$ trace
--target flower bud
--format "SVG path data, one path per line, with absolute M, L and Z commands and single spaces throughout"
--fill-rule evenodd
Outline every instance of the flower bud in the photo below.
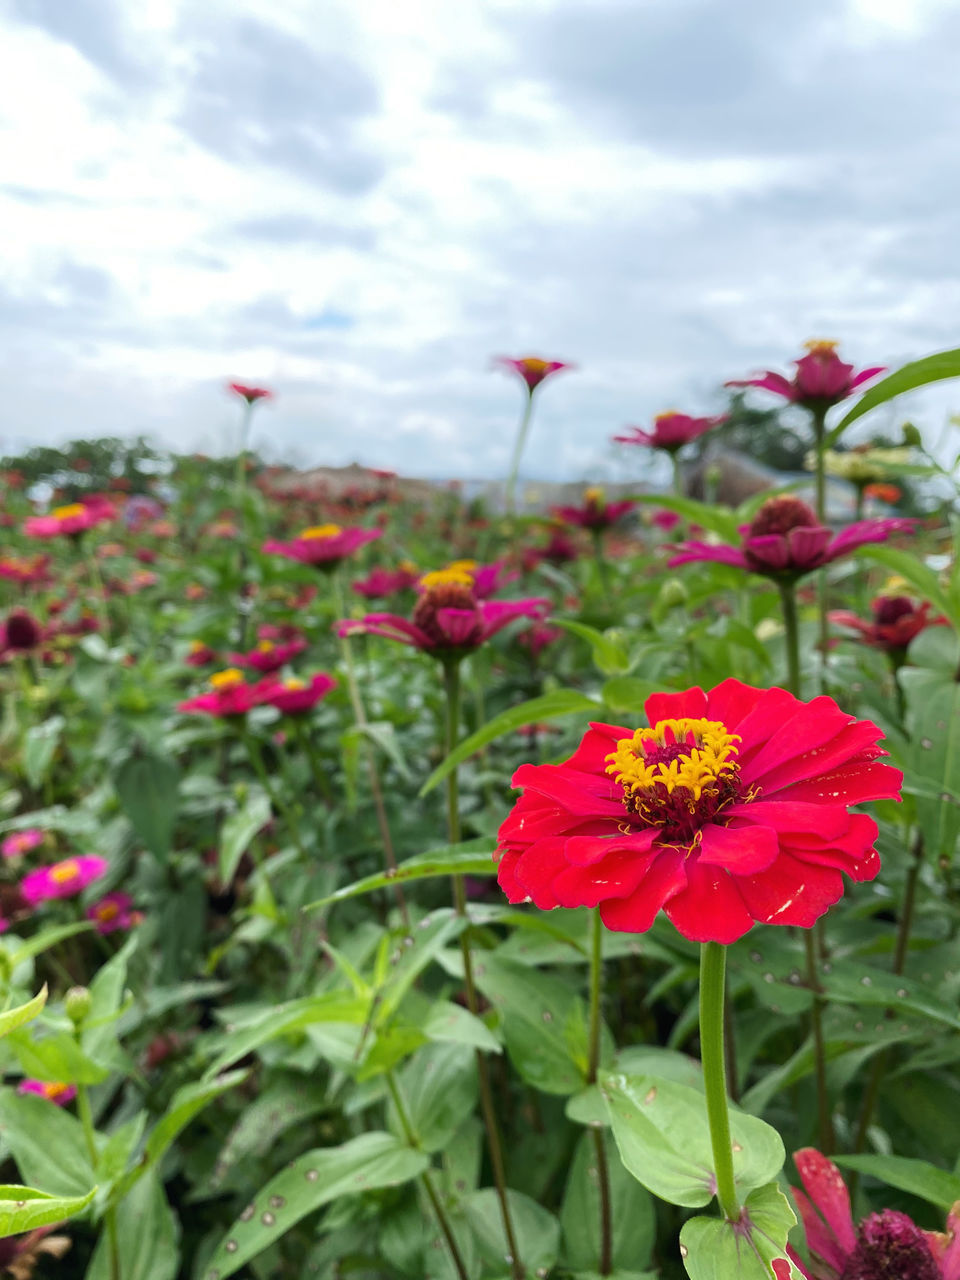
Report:
M 657 598 L 657 608 L 664 611 L 680 607 L 686 604 L 689 599 L 689 593 L 684 583 L 678 578 L 667 578 L 660 587 Z
M 92 998 L 89 990 L 85 987 L 75 986 L 68 990 L 65 999 L 65 1011 L 75 1028 L 79 1029 L 88 1018 L 92 1005 Z
M 919 447 L 923 443 L 921 434 L 919 430 L 913 423 L 908 421 L 904 423 L 902 427 L 903 443 L 908 446 Z

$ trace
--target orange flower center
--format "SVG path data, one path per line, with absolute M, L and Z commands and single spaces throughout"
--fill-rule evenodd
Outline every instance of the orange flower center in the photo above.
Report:
M 342 528 L 334 523 L 328 523 L 320 526 L 313 526 L 303 530 L 297 537 L 301 540 L 319 540 L 332 538 L 342 534 Z
M 266 654 L 271 653 L 276 647 L 273 641 L 267 640 L 260 640 L 256 647 L 258 652 Z
M 104 922 L 108 922 L 116 918 L 120 914 L 120 909 L 117 903 L 112 901 L 107 901 L 97 905 L 95 912 L 97 919 Z
M 80 872 L 79 862 L 75 859 L 69 859 L 51 867 L 49 874 L 51 879 L 58 884 L 66 884 L 77 878 Z
M 474 580 L 472 572 L 454 564 L 445 569 L 429 572 L 423 575 L 419 581 L 419 587 L 428 594 L 448 587 L 458 587 L 472 589 Z
M 56 1101 L 70 1090 L 70 1085 L 60 1082 L 44 1082 L 42 1085 L 42 1095 L 49 1101 Z
M 813 339 L 807 341 L 803 344 L 808 353 L 815 355 L 835 355 L 838 344 L 836 340 Z
M 283 688 L 291 692 L 302 691 L 308 688 L 307 682 L 297 677 L 290 677 L 283 681 Z
M 244 677 L 243 672 L 236 668 L 230 668 L 210 675 L 210 684 L 216 691 L 221 692 L 234 688 L 244 683 Z
M 85 511 L 85 507 L 80 503 L 74 503 L 55 508 L 52 512 L 53 517 L 59 520 L 64 520 L 83 515 Z

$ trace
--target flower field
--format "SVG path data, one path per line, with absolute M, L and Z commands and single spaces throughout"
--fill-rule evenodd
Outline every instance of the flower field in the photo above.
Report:
M 0 1061 L 0 1276 L 103 1280 L 395 1277 L 399 1280 L 656 1280 L 960 1280 L 960 571 L 956 472 L 907 425 L 902 444 L 849 447 L 846 430 L 906 391 L 960 373 L 960 352 L 941 353 L 895 371 L 852 368 L 830 343 L 814 343 L 789 369 L 731 381 L 739 403 L 782 405 L 809 450 L 809 471 L 731 505 L 716 499 L 709 448 L 729 419 L 670 412 L 614 438 L 639 479 L 629 495 L 586 486 L 577 502 L 530 514 L 519 477 L 541 396 L 559 396 L 573 366 L 531 357 L 500 360 L 522 407 L 501 511 L 438 486 L 431 501 L 411 497 L 393 473 L 370 470 L 361 486 L 324 486 L 259 462 L 251 449 L 268 389 L 232 383 L 242 440 L 235 458 L 164 457 L 126 471 L 80 448 L 3 463 L 0 568 Z M 656 456 L 671 460 L 673 490 L 653 493 L 644 478 Z M 829 506 L 837 483 L 851 499 L 843 520 Z

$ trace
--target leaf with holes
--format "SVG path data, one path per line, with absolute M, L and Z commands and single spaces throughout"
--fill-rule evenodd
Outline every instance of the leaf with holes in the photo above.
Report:
M 429 1157 L 404 1145 L 391 1135 L 383 1132 L 368 1132 L 337 1147 L 313 1150 L 301 1156 L 260 1190 L 217 1247 L 200 1280 L 225 1280 L 284 1234 L 308 1214 L 342 1196 L 360 1194 L 382 1188 L 398 1186 L 419 1176 L 429 1165 Z

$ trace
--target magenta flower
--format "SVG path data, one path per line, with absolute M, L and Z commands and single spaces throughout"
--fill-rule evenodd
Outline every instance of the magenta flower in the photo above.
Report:
M 247 683 L 242 672 L 236 668 L 229 668 L 210 676 L 212 691 L 179 703 L 177 708 L 180 712 L 205 714 L 215 717 L 227 717 L 243 715 L 259 702 L 258 687 Z
M 0 854 L 7 859 L 19 856 L 31 851 L 39 846 L 44 842 L 46 834 L 41 828 L 29 828 L 9 834 L 0 844 Z
M 402 565 L 393 571 L 379 567 L 374 569 L 366 578 L 355 581 L 352 585 L 352 590 L 368 599 L 388 597 L 413 587 L 419 578 L 418 572 L 411 566 Z
M 652 514 L 650 518 L 650 524 L 664 532 L 671 532 L 680 522 L 681 517 L 676 512 L 666 509 L 660 509 Z
M 228 390 L 245 400 L 248 405 L 252 405 L 258 401 L 264 399 L 273 398 L 274 393 L 267 389 L 259 387 L 249 386 L 238 383 L 228 383 Z
M 5 622 L 0 628 L 0 651 L 15 653 L 29 652 L 39 647 L 43 638 L 43 630 L 38 621 L 24 608 L 16 608 L 10 612 Z
M 42 1081 L 35 1079 L 22 1079 L 17 1088 L 18 1093 L 36 1095 L 54 1103 L 59 1106 L 64 1106 L 75 1098 L 77 1091 L 76 1085 L 59 1082 Z
M 580 556 L 580 549 L 563 530 L 558 528 L 550 532 L 549 540 L 544 546 L 528 548 L 523 554 L 524 567 L 529 570 L 534 569 L 540 562 L 545 561 L 556 566 L 574 561 Z
M 325 570 L 332 570 L 344 559 L 364 545 L 380 537 L 382 530 L 367 530 L 359 528 L 344 529 L 333 523 L 306 529 L 288 543 L 272 539 L 266 541 L 262 548 L 263 552 L 278 555 Z
M 615 522 L 636 505 L 635 500 L 627 499 L 607 504 L 602 488 L 592 487 L 584 492 L 584 503 L 582 507 L 564 506 L 552 508 L 552 513 L 558 520 L 593 531 L 602 531 L 612 526 Z
M 563 628 L 553 627 L 543 621 L 534 621 L 531 626 L 518 634 L 516 638 L 517 644 L 526 649 L 534 659 L 538 658 L 545 648 L 559 640 L 564 634 Z
M 549 377 L 562 370 L 575 368 L 573 364 L 557 361 L 548 361 L 532 356 L 517 358 L 499 356 L 494 358 L 493 363 L 516 373 L 523 379 L 531 396 L 538 386 Z
M 324 673 L 316 673 L 308 681 L 295 677 L 281 681 L 271 678 L 259 682 L 257 686 L 259 703 L 272 706 L 284 714 L 293 715 L 308 711 L 330 692 L 336 685 L 336 681 L 330 676 Z
M 947 1234 L 922 1231 L 905 1213 L 889 1209 L 870 1215 L 856 1227 L 853 1221 L 849 1193 L 835 1164 L 817 1150 L 809 1148 L 796 1152 L 793 1158 L 806 1191 L 792 1190 L 805 1230 L 811 1262 L 809 1271 L 791 1249 L 787 1251 L 808 1280 L 881 1280 L 884 1276 L 897 1280 L 960 1280 L 960 1205 L 955 1205 L 948 1217 Z
M 728 420 L 726 415 L 697 418 L 674 411 L 668 411 L 655 416 L 653 430 L 649 432 L 637 427 L 627 428 L 632 434 L 612 437 L 615 442 L 663 449 L 674 452 Z
M 860 546 L 885 541 L 894 534 L 912 531 L 915 521 L 903 518 L 865 520 L 854 523 L 835 536 L 829 528 L 819 524 L 813 510 L 805 503 L 789 494 L 767 499 L 749 525 L 742 527 L 743 541 L 741 547 L 692 541 L 679 544 L 668 563 L 672 567 L 695 561 L 711 561 L 729 565 L 776 579 L 795 579 L 849 554 Z
M 836 353 L 837 342 L 815 340 L 805 343 L 808 354 L 794 362 L 796 370 L 792 380 L 771 370 L 751 379 L 730 381 L 725 384 L 730 387 L 760 386 L 808 409 L 822 411 L 846 398 L 868 381 L 885 370 L 883 366 L 870 367 L 855 374 L 853 366 L 843 362 Z
M 832 611 L 828 614 L 830 621 L 857 631 L 865 644 L 882 650 L 894 658 L 901 660 L 913 639 L 923 630 L 930 626 L 949 625 L 944 616 L 930 617 L 930 604 L 925 602 L 918 606 L 907 597 L 880 596 L 872 602 L 872 621 L 867 621 L 848 611 Z
M 130 929 L 142 921 L 142 913 L 132 910 L 132 898 L 119 890 L 106 895 L 85 912 L 87 919 L 92 921 L 98 934 L 107 935 L 117 931 Z
M 106 872 L 109 864 L 106 859 L 93 855 L 79 855 L 44 867 L 36 869 L 26 874 L 20 884 L 20 894 L 32 908 L 45 901 L 75 896 Z
M 502 559 L 487 565 L 479 565 L 476 561 L 464 559 L 450 562 L 446 567 L 448 571 L 461 571 L 470 578 L 474 595 L 477 600 L 485 600 L 519 578 L 519 571 L 509 569 Z
M 77 536 L 102 523 L 112 520 L 116 515 L 116 509 L 109 501 L 100 497 L 92 497 L 84 501 L 55 508 L 48 516 L 29 517 L 24 523 L 23 531 L 27 536 L 37 538 L 51 538 L 64 535 Z
M 217 661 L 218 657 L 215 651 L 203 641 L 195 640 L 191 643 L 185 662 L 192 666 L 204 666 Z
M 268 639 L 260 640 L 254 649 L 245 654 L 236 653 L 230 654 L 230 661 L 237 666 L 251 667 L 263 673 L 270 673 L 278 670 L 307 648 L 307 642 L 303 639 L 297 638 L 284 643 L 278 643 Z
M 462 656 L 479 647 L 516 618 L 543 619 L 549 607 L 549 601 L 539 598 L 504 601 L 477 601 L 469 574 L 462 570 L 448 569 L 426 574 L 420 581 L 420 595 L 411 619 L 390 613 L 372 613 L 359 620 L 342 620 L 336 627 L 338 635 L 374 634 L 422 649 L 444 659 Z

